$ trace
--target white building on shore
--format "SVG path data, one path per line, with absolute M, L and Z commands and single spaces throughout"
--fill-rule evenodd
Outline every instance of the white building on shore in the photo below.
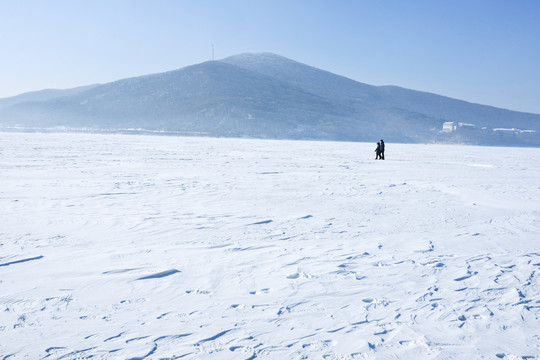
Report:
M 458 126 L 456 122 L 445 122 L 443 123 L 442 132 L 452 132 L 456 130 L 457 130 L 457 126 Z

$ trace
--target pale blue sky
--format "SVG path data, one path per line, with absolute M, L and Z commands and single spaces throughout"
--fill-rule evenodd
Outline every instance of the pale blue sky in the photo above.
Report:
M 213 43 L 216 59 L 246 52 L 271 52 L 372 85 L 396 85 L 417 90 L 432 92 L 473 102 L 540 114 L 540 0 L 451 0 L 443 1 L 387 0 L 234 0 L 220 1 L 198 0 L 0 0 L 0 98 L 46 88 L 67 88 L 171 70 L 211 59 Z

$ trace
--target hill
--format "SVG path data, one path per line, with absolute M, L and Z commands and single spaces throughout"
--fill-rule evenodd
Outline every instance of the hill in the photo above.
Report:
M 216 61 L 211 61 L 164 73 L 126 79 L 106 84 L 55 92 L 40 93 L 41 97 L 24 94 L 16 98 L 0 99 L 0 124 L 4 129 L 12 127 L 33 128 L 81 128 L 94 130 L 115 131 L 122 129 L 139 129 L 186 134 L 202 134 L 211 136 L 360 141 L 373 141 L 382 137 L 392 142 L 458 142 L 476 144 L 540 146 L 540 115 L 523 113 L 470 103 L 438 95 L 390 86 L 374 86 L 362 83 L 273 54 L 243 54 Z M 453 132 L 441 132 L 444 122 L 454 122 Z

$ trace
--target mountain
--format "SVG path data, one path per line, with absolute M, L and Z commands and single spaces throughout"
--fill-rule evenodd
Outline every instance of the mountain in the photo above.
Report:
M 12 98 L 0 99 L 0 127 L 5 128 L 83 128 L 89 130 L 117 131 L 121 129 L 140 129 L 185 134 L 201 134 L 214 136 L 361 141 L 373 141 L 382 137 L 391 142 L 457 142 L 477 144 L 540 146 L 540 115 L 517 112 L 471 103 L 438 95 L 390 86 L 374 86 L 362 83 L 273 54 L 243 54 L 216 61 L 210 61 L 168 72 L 120 80 L 111 83 L 61 91 L 49 91 L 25 94 Z M 445 122 L 454 122 L 453 131 L 445 133 L 441 131 Z

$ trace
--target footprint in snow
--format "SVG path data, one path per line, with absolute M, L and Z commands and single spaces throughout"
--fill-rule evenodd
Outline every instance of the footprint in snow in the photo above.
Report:
M 290 279 L 297 279 L 301 277 L 304 278 L 311 278 L 312 276 L 303 272 L 304 271 L 299 271 L 299 272 L 292 274 L 289 275 L 285 278 Z
M 269 288 L 265 288 L 263 289 L 254 291 L 250 291 L 250 294 L 252 295 L 256 295 L 268 293 L 272 290 Z
M 381 305 L 385 307 L 389 305 L 391 303 L 385 298 L 365 298 L 361 300 L 364 301 L 362 302 L 369 304 L 368 307 L 369 309 L 372 305 L 376 306 Z

